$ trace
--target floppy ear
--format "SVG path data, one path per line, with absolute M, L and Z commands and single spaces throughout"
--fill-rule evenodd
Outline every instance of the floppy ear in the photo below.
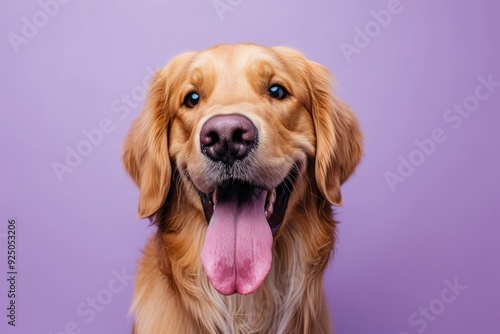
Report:
M 125 141 L 123 159 L 124 166 L 140 190 L 138 214 L 139 218 L 149 217 L 155 213 L 162 205 L 166 197 L 170 185 L 171 173 L 168 151 L 167 133 L 168 123 L 166 108 L 166 79 L 161 70 L 156 72 L 149 89 L 149 93 L 143 111 L 135 121 Z
M 170 187 L 172 171 L 168 150 L 168 134 L 170 122 L 178 102 L 171 98 L 175 88 L 180 86 L 181 82 L 184 78 L 186 67 L 196 53 L 188 52 L 175 57 L 165 68 L 156 72 L 149 87 L 149 91 L 143 111 L 133 125 L 125 141 L 124 147 L 123 160 L 125 168 L 140 190 L 138 213 L 139 218 L 149 217 L 155 214 L 163 204 L 167 196 Z
M 310 62 L 310 75 L 312 103 L 311 107 L 316 136 L 316 150 L 315 173 L 316 180 L 319 190 L 325 199 L 331 204 L 342 205 L 340 186 L 353 172 L 360 160 L 363 152 L 362 145 L 362 137 L 356 116 L 346 104 L 335 97 L 331 86 L 332 76 L 329 71 L 322 66 L 314 62 Z

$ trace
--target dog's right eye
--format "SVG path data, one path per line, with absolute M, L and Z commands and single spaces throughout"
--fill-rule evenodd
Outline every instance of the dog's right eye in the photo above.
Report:
M 194 108 L 199 102 L 200 98 L 199 94 L 196 92 L 192 92 L 188 94 L 185 96 L 183 104 L 187 107 L 190 108 Z
M 273 98 L 279 100 L 281 100 L 287 97 L 288 95 L 288 93 L 286 89 L 282 86 L 277 84 L 274 84 L 268 88 L 268 94 Z

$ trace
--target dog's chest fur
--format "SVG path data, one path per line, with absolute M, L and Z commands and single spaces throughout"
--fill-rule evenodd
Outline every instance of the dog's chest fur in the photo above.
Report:
M 333 220 L 320 225 L 321 217 L 305 223 L 299 213 L 295 222 L 289 222 L 287 229 L 288 236 L 282 236 L 275 241 L 273 263 L 272 269 L 262 286 L 255 293 L 245 296 L 239 295 L 223 296 L 213 289 L 202 267 L 198 256 L 202 242 L 206 222 L 199 221 L 200 226 L 193 221 L 198 219 L 195 214 L 183 215 L 195 227 L 188 233 L 181 233 L 187 228 L 177 229 L 176 223 L 184 225 L 177 219 L 170 220 L 168 230 L 162 231 L 150 241 L 144 252 L 138 273 L 133 307 L 137 305 L 142 305 L 134 311 L 142 320 L 150 317 L 156 321 L 143 321 L 135 326 L 137 333 L 162 333 L 167 329 L 167 333 L 298 333 L 330 333 L 330 328 L 321 327 L 330 322 L 323 292 L 322 275 L 333 247 L 332 238 L 334 226 Z M 292 234 L 301 233 L 300 228 L 306 224 L 309 229 L 319 229 L 315 247 L 316 252 L 303 249 L 301 244 L 286 240 L 301 240 Z M 186 251 L 185 247 L 191 247 L 190 252 Z

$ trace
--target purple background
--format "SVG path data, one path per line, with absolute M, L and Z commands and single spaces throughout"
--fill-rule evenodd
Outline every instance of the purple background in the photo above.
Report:
M 366 155 L 355 176 L 343 186 L 345 206 L 337 210 L 340 223 L 336 256 L 325 275 L 325 286 L 338 334 L 499 333 L 500 293 L 499 243 L 500 229 L 500 142 L 498 134 L 500 95 L 499 86 L 455 129 L 442 118 L 453 105 L 472 101 L 480 76 L 500 82 L 500 1 L 402 0 L 398 12 L 385 27 L 375 24 L 371 12 L 388 8 L 389 0 L 298 1 L 228 0 L 232 9 L 219 18 L 211 0 L 167 1 L 68 1 L 46 23 L 37 0 L 19 2 L 3 1 L 0 7 L 0 170 L 0 333 L 61 333 L 74 322 L 83 333 L 130 333 L 131 321 L 127 315 L 132 293 L 131 281 L 114 282 L 114 270 L 132 275 L 146 239 L 153 231 L 146 222 L 135 219 L 138 193 L 120 164 L 121 142 L 142 106 L 141 85 L 150 68 L 162 66 L 173 56 L 184 51 L 201 49 L 222 42 L 252 41 L 260 44 L 293 46 L 330 69 L 339 80 L 338 94 L 358 112 L 366 138 Z M 6 233 L 8 218 L 17 218 L 18 240 L 18 292 L 17 327 L 6 326 Z M 51 166 L 55 161 L 65 164 L 68 146 L 74 149 L 86 139 L 82 131 L 94 129 L 107 118 L 113 127 L 84 159 L 59 181 Z M 392 191 L 383 174 L 397 171 L 401 156 L 421 163 L 403 183 L 397 183 Z M 415 140 L 428 139 L 435 128 L 441 128 L 446 137 L 422 163 Z M 41 28 L 15 51 L 9 40 L 9 32 L 22 35 L 23 17 L 32 22 L 34 14 Z M 371 28 L 372 39 L 348 59 L 341 50 L 342 42 L 353 45 L 357 29 Z M 447 281 L 465 286 L 449 304 L 440 300 Z M 87 302 L 97 296 L 102 301 L 92 320 Z M 121 101 L 122 95 L 134 95 L 137 102 L 128 107 Z M 420 313 L 424 307 L 432 309 L 427 321 Z M 120 105 L 123 112 L 113 112 Z

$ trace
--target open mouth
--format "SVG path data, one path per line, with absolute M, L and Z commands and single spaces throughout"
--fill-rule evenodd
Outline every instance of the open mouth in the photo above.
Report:
M 257 290 L 263 282 L 271 267 L 273 235 L 278 231 L 284 219 L 292 186 L 293 176 L 288 176 L 276 188 L 268 189 L 235 179 L 229 179 L 219 184 L 213 192 L 207 193 L 199 193 L 208 225 L 201 254 L 202 263 L 209 279 L 215 289 L 226 296 L 234 293 L 249 294 Z
M 217 189 L 209 193 L 198 192 L 199 194 L 207 222 L 209 223 L 213 215 L 218 199 L 225 200 L 231 197 L 238 197 L 238 202 L 242 203 L 246 201 L 250 201 L 255 194 L 262 191 L 266 191 L 266 196 L 265 203 L 262 209 L 274 236 L 277 232 L 283 221 L 287 209 L 288 201 L 293 185 L 290 177 L 286 177 L 283 182 L 276 187 L 269 190 L 261 187 L 252 185 L 238 180 L 229 179 L 218 185 Z

